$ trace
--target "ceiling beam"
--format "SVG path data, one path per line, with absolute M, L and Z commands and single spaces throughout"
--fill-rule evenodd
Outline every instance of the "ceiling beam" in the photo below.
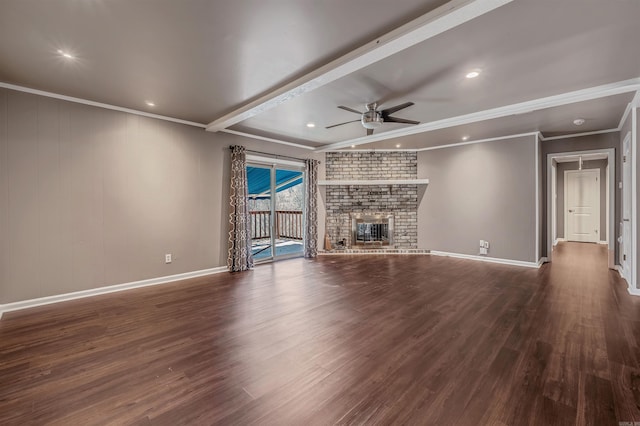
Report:
M 533 100 L 458 116 L 424 123 L 409 127 L 325 145 L 315 150 L 321 152 L 376 142 L 421 133 L 464 125 L 513 115 L 524 114 L 544 109 L 556 107 L 636 91 L 640 89 L 640 77 L 632 79 L 594 87 Z
M 259 97 L 255 100 L 213 121 L 207 125 L 206 130 L 216 132 L 275 107 L 289 100 L 318 88 L 435 36 L 465 23 L 475 18 L 513 1 L 514 0 L 453 0 L 448 3 L 396 29 L 293 81 Z

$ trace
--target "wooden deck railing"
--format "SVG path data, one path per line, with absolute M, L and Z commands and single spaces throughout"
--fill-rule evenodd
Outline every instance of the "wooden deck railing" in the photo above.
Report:
M 251 211 L 251 235 L 252 239 L 270 238 L 270 221 L 271 211 Z
M 301 211 L 275 211 L 275 220 L 276 238 L 283 238 L 299 240 L 303 239 L 303 216 Z M 270 229 L 271 211 L 251 211 L 251 229 L 252 239 L 271 238 Z

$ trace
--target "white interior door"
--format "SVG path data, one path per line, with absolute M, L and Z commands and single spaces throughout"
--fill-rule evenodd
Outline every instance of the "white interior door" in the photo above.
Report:
M 619 259 L 622 269 L 622 274 L 629 283 L 630 278 L 631 264 L 631 204 L 632 196 L 631 191 L 632 187 L 631 182 L 631 138 L 629 133 L 623 143 L 623 158 L 622 213 L 620 259 Z
M 590 170 L 572 171 L 565 171 L 565 197 L 567 238 L 569 241 L 590 242 L 600 242 L 600 184 L 599 179 L 600 171 L 596 169 L 588 169 Z

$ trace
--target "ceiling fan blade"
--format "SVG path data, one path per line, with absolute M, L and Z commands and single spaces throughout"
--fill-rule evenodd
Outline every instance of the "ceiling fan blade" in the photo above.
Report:
M 356 110 L 345 106 L 338 106 L 338 108 L 351 112 L 361 115 L 363 113 L 361 112 Z
M 359 120 L 354 120 L 337 124 L 336 124 L 329 126 L 328 126 L 324 128 L 328 129 L 339 126 L 347 124 L 362 121 L 358 119 Z
M 398 111 L 413 105 L 415 104 L 412 102 L 408 102 L 388 108 L 381 111 L 380 111 L 382 115 L 390 115 Z
M 388 117 L 384 117 L 384 122 L 392 122 L 408 124 L 420 124 L 420 122 L 418 121 L 411 120 L 400 118 L 392 117 L 386 116 Z
M 369 136 L 373 134 L 374 133 L 374 129 L 367 129 L 367 136 Z

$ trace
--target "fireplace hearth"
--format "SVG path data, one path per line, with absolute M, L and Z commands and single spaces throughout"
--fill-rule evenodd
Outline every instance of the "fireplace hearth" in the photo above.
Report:
M 393 246 L 394 217 L 392 214 L 384 213 L 369 214 L 358 213 L 352 213 L 352 247 L 383 246 Z

